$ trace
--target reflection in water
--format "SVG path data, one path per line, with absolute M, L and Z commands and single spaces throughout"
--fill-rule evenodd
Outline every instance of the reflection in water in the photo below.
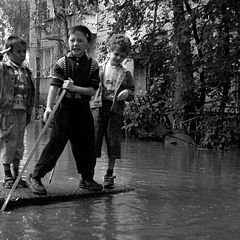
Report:
M 133 192 L 83 199 L 76 201 L 40 206 L 33 206 L 23 207 L 0 215 L 0 239 L 29 239 L 33 240 L 44 239 L 123 240 L 160 240 L 171 239 L 175 240 L 182 239 L 186 240 L 225 239 L 239 239 L 240 232 L 239 225 L 240 172 L 239 151 L 222 153 L 181 146 L 164 145 L 156 142 L 142 142 L 131 140 L 123 141 L 123 158 L 116 163 L 116 183 L 131 185 L 137 189 Z M 52 184 L 60 178 L 76 177 L 77 173 L 74 159 L 73 159 L 69 143 L 57 164 Z M 37 125 L 28 128 L 25 139 L 27 144 L 25 157 L 27 157 L 41 130 Z M 104 148 L 103 157 L 97 161 L 96 172 L 96 179 L 101 182 L 107 166 L 106 152 Z M 49 130 L 41 142 L 38 149 L 30 163 L 26 173 L 31 171 L 49 137 Z

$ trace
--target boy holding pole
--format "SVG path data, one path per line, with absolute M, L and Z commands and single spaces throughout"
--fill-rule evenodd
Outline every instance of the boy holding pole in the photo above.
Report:
M 101 190 L 102 186 L 93 180 L 96 161 L 95 152 L 95 139 L 93 118 L 90 109 L 89 102 L 91 98 L 95 93 L 99 85 L 99 68 L 97 62 L 86 55 L 86 51 L 91 40 L 91 32 L 87 27 L 80 25 L 74 27 L 70 30 L 68 43 L 70 51 L 66 56 L 59 59 L 55 64 L 53 77 L 48 95 L 47 106 L 44 115 L 45 121 L 51 112 L 53 104 L 60 89 L 66 89 L 67 91 L 59 107 L 56 112 L 53 120 L 51 136 L 41 155 L 39 160 L 35 166 L 33 171 L 29 176 L 29 186 L 33 193 L 41 195 L 48 194 L 41 180 L 46 174 L 52 170 L 65 147 L 68 140 L 70 141 L 73 154 L 77 167 L 78 172 L 82 178 L 79 187 L 90 190 Z

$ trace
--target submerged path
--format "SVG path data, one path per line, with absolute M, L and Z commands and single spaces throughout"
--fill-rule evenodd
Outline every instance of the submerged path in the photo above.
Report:
M 93 197 L 98 197 L 102 195 L 110 194 L 114 194 L 136 190 L 134 188 L 124 185 L 117 185 L 112 189 L 104 189 L 101 191 L 91 191 L 78 188 L 79 183 L 79 179 L 67 179 L 69 180 L 64 179 L 64 181 L 59 180 L 56 182 L 49 184 L 44 183 L 46 187 L 48 194 L 43 196 L 44 195 L 39 195 L 33 194 L 29 188 L 24 189 L 20 188 L 15 189 L 7 205 L 6 210 L 18 207 L 30 205 L 43 205 L 52 203 L 57 202 L 76 200 L 80 198 Z M 2 206 L 10 190 L 5 188 L 0 183 L 0 205 Z

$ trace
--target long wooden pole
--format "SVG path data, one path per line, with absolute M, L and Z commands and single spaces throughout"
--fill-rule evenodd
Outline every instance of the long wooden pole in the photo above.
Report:
M 49 185 L 51 183 L 53 176 L 53 175 L 55 171 L 56 166 L 54 166 L 54 167 L 51 171 L 49 179 Z
M 44 126 L 44 127 L 40 133 L 27 159 L 19 175 L 15 181 L 4 202 L 1 208 L 1 211 L 4 211 L 13 193 L 17 186 L 17 185 L 23 174 L 28 165 L 40 142 L 51 121 L 52 120 L 54 115 L 64 96 L 66 92 L 66 91 L 64 88 L 56 103 Z

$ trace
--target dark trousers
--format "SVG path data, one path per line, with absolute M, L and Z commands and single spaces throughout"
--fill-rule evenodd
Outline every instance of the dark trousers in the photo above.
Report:
M 123 122 L 123 116 L 120 115 L 116 113 L 111 112 L 111 110 L 112 102 L 108 101 L 103 101 L 102 106 L 103 107 L 99 108 L 92 109 L 92 113 L 94 118 L 95 129 L 96 147 L 96 157 L 99 158 L 101 157 L 101 152 L 103 141 L 104 136 L 107 147 L 108 156 L 109 158 L 120 159 L 121 157 L 121 130 Z
M 68 140 L 70 140 L 72 150 L 75 160 L 77 168 L 79 174 L 81 174 L 83 179 L 89 180 L 93 179 L 94 173 L 94 169 L 96 164 L 95 149 L 95 144 L 94 127 L 93 118 L 89 107 L 89 103 L 83 103 L 75 102 L 74 100 L 64 99 L 58 110 L 56 111 L 51 133 L 49 141 L 45 147 L 42 153 L 38 162 L 35 166 L 33 173 L 33 177 L 44 177 L 46 173 L 50 172 L 52 170 L 61 154 L 63 151 Z

